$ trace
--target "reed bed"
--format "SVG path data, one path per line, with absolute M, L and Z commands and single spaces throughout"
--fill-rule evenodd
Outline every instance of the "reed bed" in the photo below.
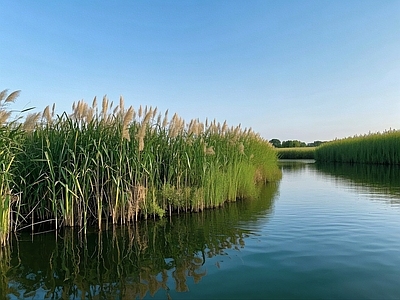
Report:
M 316 147 L 293 147 L 291 148 L 275 148 L 278 153 L 279 160 L 280 159 L 314 159 L 315 155 L 315 151 Z
M 1 129 L 2 151 L 8 155 L 2 155 L 1 196 L 4 215 L 0 230 L 9 233 L 11 226 L 16 229 L 46 223 L 57 229 L 62 226 L 78 226 L 85 230 L 95 223 L 100 230 L 105 223 L 122 224 L 131 223 L 150 216 L 154 218 L 177 212 L 194 212 L 223 205 L 224 201 L 230 201 L 251 196 L 257 184 L 273 180 L 281 175 L 276 166 L 277 156 L 271 144 L 249 129 L 242 130 L 240 126 L 228 127 L 226 123 L 220 124 L 215 121 L 202 123 L 197 119 L 187 123 L 176 114 L 170 120 L 167 112 L 160 114 L 156 108 L 140 106 L 137 112 L 133 107 L 125 108 L 122 96 L 116 107 L 105 96 L 98 108 L 96 97 L 91 105 L 82 100 L 73 104 L 72 114 L 55 115 L 55 105 L 46 107 L 43 113 L 28 114 L 24 123 L 17 125 L 3 125 Z M 6 139 L 18 142 L 18 147 L 7 146 Z M 12 209 L 10 196 L 20 200 Z M 13 135 L 19 135 L 16 140 Z
M 378 164 L 391 165 L 400 165 L 400 131 L 396 130 L 389 130 L 382 133 L 369 133 L 369 134 L 339 139 L 323 144 L 316 149 L 315 156 L 316 160 L 322 162 L 333 162 L 356 163 Z

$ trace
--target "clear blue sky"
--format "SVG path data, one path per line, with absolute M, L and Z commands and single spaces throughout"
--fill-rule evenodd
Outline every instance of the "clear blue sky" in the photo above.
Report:
M 122 94 L 126 103 L 137 109 L 140 104 L 156 106 L 162 111 L 169 109 L 170 116 L 176 112 L 188 122 L 193 118 L 227 121 L 229 125 L 250 127 L 267 139 L 277 138 L 281 140 L 298 139 L 303 141 L 328 140 L 392 128 L 400 129 L 400 1 L 369 0 L 295 1 L 212 0 L 186 1 L 49 1 L 7 1 L 3 1 L 0 15 L 0 89 L 21 90 L 21 94 L 13 108 L 18 109 L 34 106 L 41 111 L 48 105 L 56 103 L 57 113 L 70 112 L 72 103 L 81 99 L 91 103 L 94 96 L 102 98 L 106 93 L 111 100 L 117 101 Z

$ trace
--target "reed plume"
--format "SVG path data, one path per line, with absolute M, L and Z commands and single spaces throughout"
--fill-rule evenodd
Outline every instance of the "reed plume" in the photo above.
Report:
M 0 102 L 1 102 L 5 99 L 8 92 L 8 89 L 6 89 L 0 92 Z
M 152 115 L 152 110 L 150 109 L 146 114 L 139 128 L 137 135 L 138 142 L 138 146 L 139 152 L 143 151 L 144 147 L 144 138 L 146 134 L 146 130 L 149 122 Z
M 36 125 L 40 118 L 41 113 L 30 113 L 32 114 L 28 114 L 22 126 L 23 130 L 27 132 L 32 132 L 34 129 Z
M 4 125 L 7 121 L 11 114 L 11 112 L 10 111 L 0 110 L 0 125 Z
M 207 147 L 205 151 L 205 154 L 208 155 L 215 155 L 214 147 L 212 146 L 208 147 Z
M 228 127 L 226 120 L 225 120 L 222 126 L 221 132 L 222 134 L 227 133 Z
M 161 126 L 161 121 L 162 115 L 160 114 L 158 114 L 157 120 L 156 124 L 159 126 Z
M 106 95 L 103 97 L 102 104 L 102 108 L 101 115 L 102 113 L 102 118 L 105 122 L 107 120 L 108 106 L 108 102 L 109 102 Z
M 120 96 L 119 105 L 119 110 L 121 115 L 123 115 L 125 112 L 124 103 L 124 99 L 122 95 Z M 132 116 L 133 118 L 133 114 L 132 112 Z
M 97 97 L 95 96 L 92 102 L 92 108 L 95 109 L 97 108 Z
M 42 117 L 42 119 L 45 119 L 47 123 L 47 124 L 51 124 L 51 120 L 50 107 L 48 106 L 47 105 L 43 112 Z
M 51 116 L 53 119 L 55 115 L 56 103 L 53 103 L 51 115 Z
M 163 121 L 162 126 L 164 128 L 166 128 L 168 124 L 168 110 L 166 110 Z
M 138 113 L 138 117 L 141 118 L 143 114 L 142 105 L 140 105 Z
M 244 147 L 243 143 L 240 143 L 239 146 L 239 152 L 240 154 L 244 154 Z
M 20 91 L 18 90 L 16 91 L 15 91 L 8 95 L 8 96 L 5 101 L 5 103 L 14 103 L 16 99 L 20 94 Z
M 131 121 L 132 121 L 133 117 L 133 108 L 134 107 L 130 106 L 124 117 L 123 124 L 122 134 L 122 138 L 126 139 L 126 140 L 130 141 L 129 128 L 128 126 Z

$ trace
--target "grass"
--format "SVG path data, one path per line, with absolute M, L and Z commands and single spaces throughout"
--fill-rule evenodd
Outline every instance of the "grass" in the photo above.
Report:
M 85 231 L 94 223 L 101 230 L 103 223 L 122 224 L 135 222 L 142 218 L 158 218 L 167 214 L 196 211 L 221 206 L 227 201 L 250 197 L 254 194 L 257 185 L 276 179 L 281 175 L 276 165 L 277 155 L 271 145 L 251 130 L 228 126 L 215 121 L 202 123 L 197 119 L 187 123 L 176 114 L 170 120 L 167 113 L 157 113 L 157 108 L 147 107 L 135 111 L 133 107 L 125 108 L 123 97 L 115 108 L 105 96 L 99 108 L 96 97 L 91 105 L 81 101 L 74 103 L 72 113 L 55 114 L 55 107 L 46 107 L 42 114 L 29 114 L 23 124 L 7 123 L 1 127 L 2 151 L 8 154 L 2 156 L 1 190 L 3 219 L 0 229 L 5 238 L 11 227 L 22 228 L 31 225 L 47 223 L 55 228 L 79 226 Z M 19 195 L 20 202 L 13 209 L 9 197 Z M 15 147 L 7 141 L 18 143 Z
M 9 94 L 7 90 L 3 90 L 0 94 L 0 247 L 6 245 L 9 237 L 8 233 L 11 231 L 12 224 L 12 216 L 11 212 L 12 202 L 14 202 L 17 197 L 12 189 L 13 181 L 12 166 L 15 160 L 15 156 L 19 149 L 20 132 L 14 121 L 8 122 L 11 113 L 8 108 L 9 105 L 15 101 L 19 94 L 19 90 Z
M 278 153 L 278 157 L 281 159 L 314 159 L 315 155 L 314 157 L 316 147 L 294 147 L 290 148 L 275 148 Z
M 391 130 L 381 133 L 374 133 L 335 140 L 324 144 L 317 148 L 315 153 L 317 161 L 322 162 L 364 163 L 371 164 L 398 165 L 400 164 L 400 131 L 396 130 Z

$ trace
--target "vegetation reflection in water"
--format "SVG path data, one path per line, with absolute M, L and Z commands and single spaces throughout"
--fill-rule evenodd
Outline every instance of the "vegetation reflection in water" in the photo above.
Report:
M 381 198 L 395 205 L 400 205 L 400 169 L 398 166 L 384 165 L 358 164 L 333 163 L 328 164 L 317 163 L 316 166 L 317 170 L 336 179 L 341 181 L 345 185 L 357 189 L 361 192 L 368 189 L 368 193 L 385 196 Z
M 333 180 L 338 181 L 345 186 L 360 190 L 368 190 L 368 193 L 377 194 L 384 196 L 384 199 L 388 200 L 393 204 L 400 204 L 400 168 L 397 166 L 373 164 L 360 164 L 338 163 L 321 163 L 308 159 L 279 160 L 279 166 L 282 172 L 294 172 L 303 170 L 307 165 L 311 164 L 316 172 L 322 173 L 325 177 L 328 176 Z
M 115 227 L 111 230 L 101 232 L 93 231 L 84 235 L 73 229 L 65 229 L 56 239 L 54 232 L 32 236 L 27 233 L 21 234 L 17 239 L 13 239 L 11 245 L 3 248 L 1 252 L 1 296 L 11 299 L 31 298 L 38 299 L 50 298 L 55 299 L 128 299 L 141 298 L 165 291 L 165 297 L 169 299 L 168 290 L 174 290 L 178 292 L 188 291 L 188 277 L 198 284 L 208 271 L 204 265 L 207 259 L 224 254 L 227 249 L 239 249 L 245 247 L 245 240 L 252 232 L 239 227 L 239 222 L 257 220 L 260 216 L 264 217 L 271 212 L 273 199 L 277 192 L 279 183 L 272 183 L 264 187 L 259 197 L 249 200 L 226 204 L 223 209 L 206 210 L 200 213 L 175 215 L 170 219 L 165 218 L 157 221 L 144 221 L 132 226 Z

